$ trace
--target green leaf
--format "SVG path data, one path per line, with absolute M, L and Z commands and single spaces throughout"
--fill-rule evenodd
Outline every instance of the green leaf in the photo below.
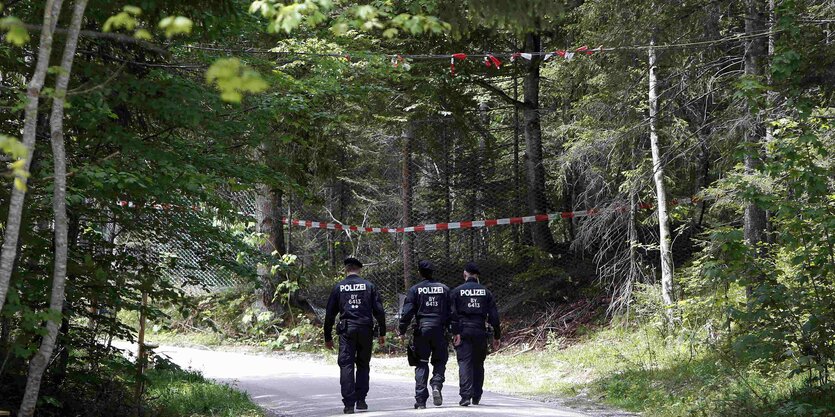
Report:
M 142 9 L 136 6 L 126 5 L 123 7 L 123 11 L 134 16 L 138 16 L 142 14 Z
M 144 29 L 139 29 L 133 34 L 134 38 L 144 40 L 152 40 L 153 38 L 150 32 Z
M 6 42 L 13 44 L 17 46 L 21 46 L 28 42 L 30 39 L 28 32 L 21 21 L 14 17 L 6 17 L 1 19 L 0 20 L 0 30 L 6 31 L 6 34 L 4 38 Z
M 135 29 L 139 22 L 134 16 L 129 13 L 125 12 L 121 12 L 117 14 L 108 18 L 105 22 L 103 26 L 103 32 L 110 32 L 114 30 L 124 29 L 129 31 Z
M 165 31 L 165 36 L 168 38 L 182 34 L 190 34 L 192 30 L 193 24 L 192 20 L 183 16 L 168 16 L 160 21 L 158 26 Z
M 23 179 L 17 176 L 14 180 L 14 187 L 21 191 L 27 191 L 27 186 Z
M 1 150 L 8 155 L 16 159 L 23 158 L 28 155 L 28 148 L 21 142 L 16 138 L 0 134 L 0 150 Z
M 239 103 L 242 99 L 244 93 L 258 93 L 267 89 L 268 85 L 262 78 L 258 72 L 241 63 L 237 58 L 227 58 L 218 60 L 210 66 L 206 73 L 206 83 L 215 85 L 217 89 L 221 92 L 221 98 L 225 101 Z

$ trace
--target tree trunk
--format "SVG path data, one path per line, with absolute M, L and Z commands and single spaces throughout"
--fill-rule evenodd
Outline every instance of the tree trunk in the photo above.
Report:
M 659 237 L 661 261 L 662 285 L 662 298 L 665 305 L 669 306 L 674 303 L 673 260 L 671 250 L 670 225 L 667 210 L 667 200 L 664 182 L 664 169 L 657 131 L 657 111 L 658 107 L 656 85 L 656 55 L 655 50 L 652 46 L 649 50 L 649 86 L 648 91 L 649 111 L 650 140 L 653 163 L 653 175 L 656 188 L 657 210 L 659 225 Z M 654 39 L 650 45 L 654 45 Z
M 55 373 L 55 386 L 61 386 L 67 375 L 70 356 L 70 350 L 68 347 L 69 342 L 70 318 L 72 314 L 72 307 L 69 302 L 65 301 L 62 313 L 62 320 L 59 332 L 61 336 L 57 341 L 59 348 L 63 345 L 57 360 L 57 370 Z M 80 222 L 79 216 L 75 214 L 70 210 L 68 214 L 68 250 L 71 252 L 76 250 L 79 232 Z M 71 281 L 76 278 L 73 274 L 68 273 L 67 279 Z
M 411 121 L 406 126 L 403 133 L 402 144 L 402 168 L 401 177 L 402 209 L 403 227 L 411 226 L 412 202 L 412 176 L 411 172 L 412 154 L 412 143 L 414 139 L 414 127 Z M 412 236 L 404 232 L 402 248 L 404 293 L 410 286 L 410 276 L 412 265 Z
M 442 158 L 444 166 L 443 171 L 444 201 L 444 222 L 450 222 L 452 217 L 452 188 L 451 177 L 452 163 L 456 153 L 448 151 L 450 148 L 449 143 L 455 136 L 449 134 L 450 124 L 447 120 L 443 120 L 442 138 L 443 156 Z M 444 260 L 448 265 L 451 261 L 451 240 L 450 229 L 444 230 Z
M 280 257 L 286 253 L 284 238 L 282 216 L 282 191 L 266 185 L 259 185 L 256 200 L 256 232 L 265 235 L 265 241 L 259 248 L 260 252 L 267 258 L 274 258 L 273 252 Z M 262 286 L 261 298 L 265 307 L 276 314 L 281 312 L 280 302 L 274 298 L 279 279 L 272 272 L 270 265 L 259 265 L 258 272 Z
M 526 153 L 527 197 L 529 215 L 544 214 L 548 212 L 548 204 L 545 183 L 545 171 L 543 163 L 542 136 L 539 100 L 540 82 L 540 65 L 542 60 L 541 56 L 536 55 L 532 58 L 523 82 L 524 107 L 523 112 Z M 547 253 L 556 254 L 557 250 L 548 222 L 537 222 L 532 224 L 534 244 Z M 537 34 L 527 34 L 525 42 L 525 51 L 533 53 L 541 53 L 541 37 Z
M 513 169 L 514 199 L 515 207 L 522 207 L 521 187 L 517 186 L 520 184 L 519 165 L 519 142 L 520 136 L 519 113 L 519 107 L 514 105 L 513 124 L 514 122 L 513 135 Z M 525 230 L 519 225 L 513 225 L 514 231 L 514 243 L 517 248 L 520 243 L 520 234 Z M 514 68 L 513 85 L 513 97 L 514 101 L 518 101 L 518 77 Z
M 629 267 L 629 275 L 626 280 L 626 285 L 632 286 L 639 279 L 639 263 L 638 250 L 639 244 L 637 212 L 639 203 L 638 198 L 638 184 L 633 177 L 630 181 L 630 188 L 629 192 L 630 202 L 628 225 L 629 253 L 630 264 Z M 638 138 L 636 140 L 631 153 L 631 167 L 634 172 L 636 168 L 639 160 L 642 141 Z
M 698 163 L 694 191 L 694 195 L 700 193 L 710 182 L 709 174 L 710 172 L 710 153 L 709 140 L 710 132 L 701 128 L 698 133 L 699 143 L 699 152 Z M 707 206 L 705 201 L 699 202 L 699 214 L 693 221 L 693 225 L 699 229 L 702 225 Z
M 745 126 L 745 143 L 747 147 L 744 162 L 745 172 L 750 175 L 758 171 L 762 163 L 761 158 L 762 140 L 764 133 L 754 109 L 749 106 Z M 767 221 L 765 211 L 752 202 L 745 207 L 744 218 L 744 241 L 751 246 L 756 246 L 764 241 Z M 765 52 L 762 38 L 751 38 L 747 44 L 744 65 L 745 76 L 756 77 L 761 75 L 761 60 Z M 761 31 L 762 27 L 759 0 L 746 0 L 746 7 L 747 13 L 745 21 L 746 34 L 750 35 Z M 748 288 L 749 294 L 752 288 Z
M 34 414 L 42 378 L 53 352 L 59 328 L 61 313 L 65 298 L 65 285 L 67 269 L 68 247 L 68 222 L 66 208 L 66 167 L 67 163 L 64 145 L 63 123 L 65 98 L 73 63 L 81 24 L 88 0 L 76 0 L 66 43 L 61 63 L 61 71 L 57 79 L 50 121 L 54 168 L 54 179 L 53 202 L 55 246 L 53 281 L 49 310 L 60 317 L 51 317 L 47 320 L 46 333 L 42 340 L 39 350 L 30 362 L 26 386 L 18 415 L 22 417 L 30 417 Z
M 53 31 L 45 28 L 53 28 L 60 12 L 62 0 L 47 0 L 44 11 L 44 29 L 41 33 L 37 60 L 32 78 L 27 87 L 27 100 L 24 113 L 25 115 L 22 142 L 29 152 L 25 157 L 25 170 L 29 170 L 35 145 L 37 125 L 39 98 L 45 79 L 52 47 Z M 16 255 L 22 216 L 25 191 L 13 186 L 10 199 L 8 216 L 5 226 L 5 231 L 2 249 L 0 253 L 0 311 L 2 311 L 7 293 Z M 25 187 L 27 178 L 20 178 Z

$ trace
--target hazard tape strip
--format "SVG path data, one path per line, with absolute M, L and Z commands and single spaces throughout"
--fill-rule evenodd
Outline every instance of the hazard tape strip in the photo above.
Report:
M 608 212 L 615 212 L 624 213 L 628 211 L 628 206 L 621 205 L 604 209 L 593 208 L 585 210 L 570 212 L 561 212 L 518 217 L 428 224 L 404 227 L 368 227 L 316 221 L 283 218 L 283 223 L 310 229 L 318 229 L 361 232 L 370 233 L 406 233 L 478 228 L 552 221 L 558 219 L 568 219 L 584 217 L 593 217 Z M 699 204 L 703 199 L 692 197 L 690 198 L 679 198 L 670 200 L 669 205 L 674 206 L 685 204 Z M 636 206 L 640 209 L 647 210 L 654 208 L 653 204 L 641 202 Z

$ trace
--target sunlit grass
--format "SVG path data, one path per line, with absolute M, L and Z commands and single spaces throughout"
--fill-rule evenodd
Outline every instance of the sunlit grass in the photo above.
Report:
M 153 370 L 148 373 L 149 381 L 147 396 L 150 400 L 150 406 L 154 411 L 154 415 L 160 417 L 263 417 L 264 415 L 260 408 L 251 401 L 247 395 L 230 386 L 211 382 L 205 379 L 197 373 L 177 370 Z

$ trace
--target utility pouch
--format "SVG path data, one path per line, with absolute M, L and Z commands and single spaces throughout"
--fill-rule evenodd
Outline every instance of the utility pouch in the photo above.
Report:
M 345 333 L 347 329 L 347 321 L 348 320 L 343 319 L 339 320 L 335 328 L 335 330 L 336 334 L 341 335 Z

